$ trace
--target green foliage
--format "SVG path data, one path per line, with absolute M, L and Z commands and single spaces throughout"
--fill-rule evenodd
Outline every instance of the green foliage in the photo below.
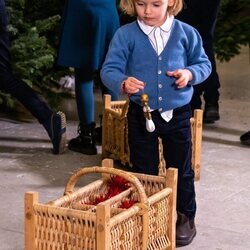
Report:
M 240 53 L 242 45 L 249 45 L 250 41 L 250 0 L 222 0 L 220 12 L 217 20 L 217 24 L 215 32 L 215 50 L 218 61 L 219 59 L 222 63 L 224 61 L 228 61 L 232 58 Z
M 56 54 L 56 50 L 58 43 L 58 36 L 54 36 L 53 40 L 51 34 L 58 30 L 60 19 L 60 15 L 52 12 L 48 7 L 46 12 L 45 5 L 50 6 L 52 2 L 54 4 L 59 1 L 40 1 L 24 0 L 20 1 L 8 0 L 6 3 L 8 7 L 8 11 L 10 15 L 10 21 L 9 30 L 12 43 L 11 51 L 14 71 L 20 75 L 28 83 L 37 85 L 38 89 L 43 88 L 43 86 L 48 84 L 48 76 L 54 78 L 54 65 Z M 38 11 L 40 7 L 45 12 Z
M 11 98 L 9 94 L 7 94 L 0 92 L 0 106 L 4 106 L 9 108 L 10 109 L 14 109 L 15 105 L 15 103 L 13 99 Z
M 15 62 L 14 67 L 15 72 L 19 73 L 25 81 L 30 83 L 34 82 L 35 84 L 39 79 L 39 82 L 43 83 L 43 76 L 45 72 L 49 74 L 49 70 L 53 67 L 55 56 L 55 50 L 49 45 L 45 36 L 40 36 L 36 27 L 31 27 L 25 33 L 20 35 L 17 39 L 13 41 L 11 50 L 12 56 L 12 60 Z
M 53 96 L 58 95 L 57 90 L 58 86 L 57 82 L 59 78 L 67 72 L 67 69 L 59 69 L 55 63 L 59 38 L 60 16 L 63 5 L 62 1 L 56 0 L 42 0 L 38 1 L 30 0 L 6 0 L 6 5 L 10 23 L 9 22 L 8 29 L 12 46 L 11 45 L 11 50 L 13 69 L 24 81 L 43 95 L 49 101 L 56 98 Z M 13 107 L 13 101 L 11 102 L 8 95 L 0 94 L 0 102 L 10 103 Z

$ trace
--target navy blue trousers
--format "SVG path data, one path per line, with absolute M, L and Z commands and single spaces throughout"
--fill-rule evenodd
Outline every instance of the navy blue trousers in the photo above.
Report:
M 194 92 L 193 97 L 191 103 L 192 109 L 201 108 L 201 96 L 203 95 L 206 105 L 218 106 L 220 84 L 218 75 L 216 69 L 216 64 L 213 44 L 215 27 L 220 5 L 221 0 L 185 0 L 185 6 L 181 13 L 178 14 L 176 18 L 180 20 L 189 24 L 197 29 L 202 37 L 204 49 L 212 65 L 212 71 L 209 77 L 201 84 L 194 86 Z
M 6 92 L 10 94 L 23 104 L 31 113 L 41 123 L 45 122 L 51 116 L 53 112 L 48 106 L 33 89 L 24 82 L 13 73 L 11 67 L 11 58 L 9 48 L 10 50 L 10 43 L 8 33 L 6 29 L 7 23 L 7 17 L 4 2 L 0 0 L 0 90 Z
M 177 211 L 183 213 L 190 218 L 195 218 L 196 206 L 194 180 L 194 172 L 191 165 L 192 150 L 191 127 L 190 121 L 191 113 L 190 105 L 186 105 L 182 107 L 178 108 L 173 111 L 173 118 L 168 122 L 165 121 L 157 110 L 151 112 L 154 123 L 156 127 L 155 132 L 148 132 L 146 129 L 146 123 L 142 107 L 132 102 L 130 102 L 127 118 L 128 118 L 128 141 L 130 149 L 130 159 L 133 166 L 133 171 L 146 174 L 154 175 L 158 175 L 159 155 L 158 137 L 162 138 L 163 148 L 163 153 L 166 163 L 166 167 L 178 168 L 177 204 Z

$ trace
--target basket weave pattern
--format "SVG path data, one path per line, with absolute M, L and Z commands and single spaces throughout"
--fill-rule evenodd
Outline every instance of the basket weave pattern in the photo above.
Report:
M 111 168 L 111 160 L 104 160 L 103 167 L 93 167 L 83 168 L 76 172 L 69 180 L 65 188 L 65 195 L 58 199 L 50 202 L 47 204 L 42 204 L 38 202 L 38 194 L 33 192 L 27 192 L 25 195 L 25 250 L 48 250 L 52 249 L 59 250 L 67 249 L 82 250 L 138 250 L 152 250 L 175 249 L 175 220 L 176 198 L 177 169 L 168 169 L 165 176 L 153 176 L 141 174 L 134 174 Z M 89 199 L 94 194 L 103 194 L 108 187 L 107 184 L 110 177 L 115 174 L 122 176 L 131 184 L 128 189 L 111 198 L 96 205 L 88 205 Z M 79 178 L 88 173 L 101 173 L 103 177 L 75 191 L 75 185 Z M 131 207 L 127 209 L 120 208 L 121 201 L 129 197 L 133 197 L 137 202 Z
M 127 114 L 129 103 L 129 101 L 111 101 L 111 95 L 104 95 L 104 105 L 102 125 L 103 125 L 102 142 L 102 154 L 103 158 L 110 158 L 121 161 L 122 164 L 130 164 L 130 157 L 128 141 L 127 126 Z M 195 173 L 195 180 L 200 180 L 201 156 L 202 132 L 203 115 L 203 111 L 199 109 L 194 111 L 194 116 L 190 119 L 192 135 L 192 167 Z M 159 139 L 160 165 L 159 163 L 159 175 L 164 175 L 166 169 L 165 162 L 162 151 L 163 150 L 162 146 L 161 139 Z

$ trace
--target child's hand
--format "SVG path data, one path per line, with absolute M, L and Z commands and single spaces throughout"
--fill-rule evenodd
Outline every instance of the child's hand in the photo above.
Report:
M 190 71 L 186 69 L 177 69 L 179 70 L 171 71 L 167 71 L 167 75 L 173 77 L 174 77 L 178 80 L 175 81 L 175 83 L 177 87 L 177 88 L 181 88 L 185 87 L 188 83 L 188 82 L 192 80 L 192 75 L 191 71 Z
M 144 89 L 144 82 L 140 81 L 133 77 L 128 77 L 124 82 L 123 80 L 122 87 L 123 91 L 127 94 L 133 94 L 138 92 L 139 91 Z

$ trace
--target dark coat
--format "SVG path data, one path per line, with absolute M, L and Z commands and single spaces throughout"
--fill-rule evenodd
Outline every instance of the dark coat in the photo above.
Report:
M 2 26 L 1 28 L 5 27 L 6 29 L 7 21 L 7 16 L 5 8 L 5 2 L 4 0 L 0 0 L 0 25 Z
M 119 18 L 116 6 L 116 0 L 66 0 L 62 24 L 62 30 L 60 44 L 58 52 L 58 65 L 67 66 L 77 68 L 81 68 L 92 72 L 100 69 L 105 57 L 111 39 L 120 25 L 119 22 Z

